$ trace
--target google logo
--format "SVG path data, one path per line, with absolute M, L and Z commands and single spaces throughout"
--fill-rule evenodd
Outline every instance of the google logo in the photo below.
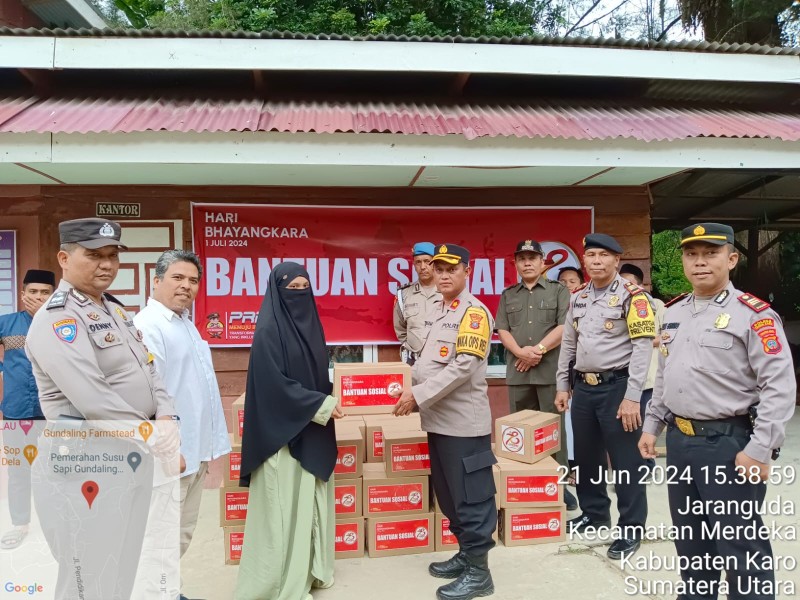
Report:
M 10 581 L 5 583 L 4 587 L 5 591 L 10 592 L 22 593 L 30 595 L 37 593 L 42 593 L 44 589 L 42 585 L 36 583 L 28 585 L 17 585 Z

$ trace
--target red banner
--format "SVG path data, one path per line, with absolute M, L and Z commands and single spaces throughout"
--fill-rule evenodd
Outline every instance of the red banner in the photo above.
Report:
M 513 250 L 519 240 L 532 239 L 540 241 L 551 265 L 548 276 L 555 279 L 559 268 L 568 265 L 578 266 L 582 237 L 593 229 L 592 207 L 558 208 L 450 207 L 433 208 L 242 205 L 192 204 L 194 247 L 204 266 L 203 284 L 195 302 L 195 320 L 203 336 L 213 346 L 249 346 L 272 267 L 286 260 L 301 263 L 309 273 L 328 344 L 372 344 L 397 342 L 392 325 L 393 300 L 398 288 L 415 278 L 410 249 L 415 242 L 451 243 L 464 246 L 472 252 L 470 290 L 494 312 L 503 289 L 518 279 L 513 262 Z

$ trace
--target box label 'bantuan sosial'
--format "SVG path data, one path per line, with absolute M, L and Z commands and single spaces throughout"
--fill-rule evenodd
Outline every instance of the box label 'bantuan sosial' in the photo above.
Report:
M 427 547 L 429 543 L 429 519 L 411 519 L 407 520 L 377 523 L 375 527 L 375 533 L 374 546 L 375 550 L 390 550 L 420 547 Z
M 391 468 L 392 472 L 396 472 L 427 469 L 430 469 L 430 458 L 428 441 L 423 443 L 400 443 L 391 445 L 391 453 L 392 461 Z
M 369 514 L 375 514 L 400 511 L 418 511 L 422 508 L 423 494 L 423 483 L 411 483 L 396 485 L 376 484 L 367 486 L 367 497 L 363 500 L 367 501 L 367 510 Z
M 338 454 L 336 463 L 334 473 L 339 475 L 356 473 L 358 468 L 357 459 L 357 445 L 343 445 L 338 447 Z
M 398 399 L 391 395 L 402 390 L 403 382 L 403 375 L 398 373 L 392 374 L 379 373 L 377 374 L 342 375 L 340 379 L 341 391 L 341 404 L 343 408 L 356 407 L 394 406 Z
M 514 541 L 546 538 L 553 537 L 560 537 L 561 533 L 561 511 L 547 511 L 543 512 L 516 514 L 510 516 L 510 527 L 511 539 Z
M 232 481 L 239 481 L 240 477 L 241 463 L 241 452 L 236 452 L 232 451 L 229 455 L 229 466 L 228 479 Z
M 534 431 L 534 456 L 548 451 L 559 445 L 559 423 L 556 422 L 549 425 L 539 428 Z
M 241 557 L 243 541 L 244 536 L 244 532 L 231 532 L 229 535 L 229 556 L 231 561 L 239 561 Z
M 225 519 L 229 521 L 236 520 L 245 519 L 246 517 L 249 498 L 249 491 L 243 492 L 226 492 L 224 496 L 225 500 L 224 508 L 225 514 Z
M 558 475 L 534 475 L 532 476 L 508 476 L 506 479 L 506 501 L 510 503 L 551 502 L 558 498 Z
M 336 523 L 335 532 L 335 552 L 351 552 L 357 550 L 359 546 L 358 542 L 359 526 L 357 523 Z
M 357 484 L 339 485 L 335 485 L 335 515 L 356 515 L 357 503 Z

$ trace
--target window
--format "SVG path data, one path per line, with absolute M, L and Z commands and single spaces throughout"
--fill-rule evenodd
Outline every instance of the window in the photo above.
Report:
M 333 363 L 377 362 L 377 346 L 370 345 L 366 346 L 362 345 L 328 345 L 329 368 L 333 368 Z

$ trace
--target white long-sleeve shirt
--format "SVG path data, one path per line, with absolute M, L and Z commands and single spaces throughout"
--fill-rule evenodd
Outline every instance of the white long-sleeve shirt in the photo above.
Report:
M 231 448 L 220 395 L 208 343 L 202 339 L 190 319 L 188 309 L 179 315 L 151 297 L 146 307 L 134 317 L 134 323 L 142 332 L 146 346 L 155 357 L 156 368 L 164 383 L 169 394 L 174 398 L 177 411 L 180 417 L 181 452 L 187 464 L 183 477 L 198 472 L 201 462 L 207 462 L 230 452 Z

